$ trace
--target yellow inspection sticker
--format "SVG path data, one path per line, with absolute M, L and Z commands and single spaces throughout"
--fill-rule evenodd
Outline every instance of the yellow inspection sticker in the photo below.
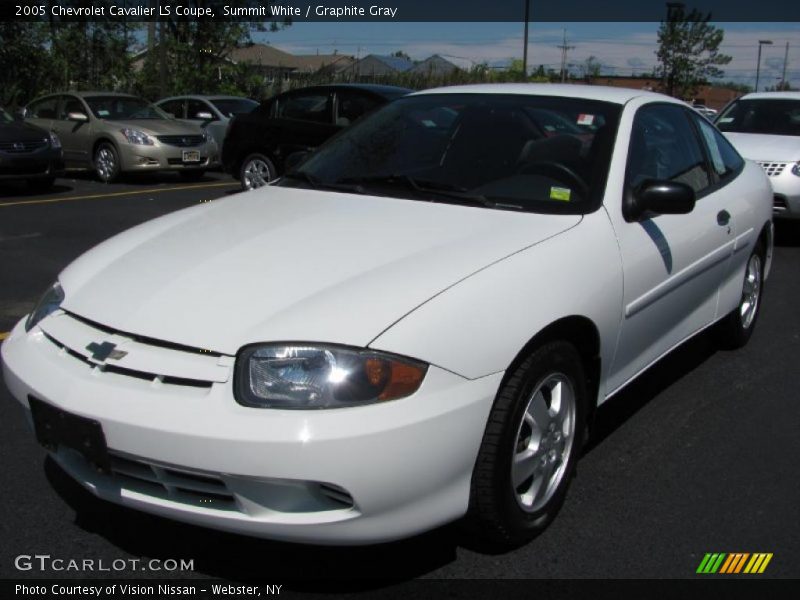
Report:
M 570 201 L 571 197 L 571 189 L 567 188 L 552 186 L 550 189 L 550 199 L 562 201 Z

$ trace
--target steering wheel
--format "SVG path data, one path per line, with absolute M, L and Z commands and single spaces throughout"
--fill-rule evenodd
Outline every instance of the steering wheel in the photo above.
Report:
M 539 175 L 543 175 L 569 184 L 576 189 L 580 193 L 582 198 L 587 198 L 589 194 L 589 187 L 581 176 L 571 168 L 561 163 L 552 161 L 541 161 L 537 162 L 527 163 L 518 168 L 517 174 Z

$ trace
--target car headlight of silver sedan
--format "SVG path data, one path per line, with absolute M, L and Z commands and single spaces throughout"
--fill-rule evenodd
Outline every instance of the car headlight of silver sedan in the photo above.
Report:
M 148 135 L 138 130 L 127 128 L 120 129 L 120 131 L 129 143 L 136 145 L 154 145 L 154 140 Z
M 237 401 L 246 406 L 263 408 L 298 409 L 325 409 L 358 406 L 393 400 L 409 396 L 419 389 L 429 365 L 407 358 L 363 349 L 321 344 L 264 344 L 245 348 L 238 357 L 235 384 Z
M 59 309 L 65 298 L 63 290 L 57 281 L 43 295 L 33 310 L 29 315 L 25 324 L 25 330 L 29 331 L 47 316 Z

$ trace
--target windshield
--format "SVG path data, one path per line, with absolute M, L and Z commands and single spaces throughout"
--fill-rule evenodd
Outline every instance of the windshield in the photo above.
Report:
M 167 119 L 168 117 L 164 112 L 140 98 L 124 96 L 93 96 L 84 99 L 96 117 L 105 120 L 127 120 L 150 119 Z
M 499 209 L 557 213 L 585 213 L 595 209 L 602 200 L 620 109 L 618 105 L 592 100 L 538 96 L 486 94 L 433 94 L 401 98 L 374 113 L 325 144 L 297 169 L 288 173 L 276 185 L 313 187 L 329 190 L 463 204 Z
M 753 99 L 751 100 L 739 100 L 730 105 L 722 114 L 716 122 L 719 129 L 724 132 L 729 132 L 800 136 L 800 99 Z
M 0 122 L 5 123 L 9 123 L 14 121 L 13 117 L 7 112 L 2 108 L 0 106 Z
M 211 103 L 225 116 L 230 118 L 235 115 L 248 113 L 258 106 L 258 102 L 248 99 L 241 98 L 243 99 L 219 99 L 211 100 Z

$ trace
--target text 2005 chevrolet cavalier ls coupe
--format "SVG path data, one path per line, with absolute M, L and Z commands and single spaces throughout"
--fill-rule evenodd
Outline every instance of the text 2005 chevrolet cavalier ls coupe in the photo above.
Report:
M 494 543 L 520 543 L 547 526 L 562 503 L 594 409 L 673 347 L 712 324 L 729 347 L 745 344 L 754 329 L 772 253 L 771 190 L 761 167 L 743 160 L 708 121 L 684 104 L 654 93 L 597 87 L 510 85 L 457 87 L 419 93 L 397 100 L 325 145 L 275 185 L 167 215 L 108 240 L 69 265 L 26 320 L 18 324 L 2 348 L 5 381 L 29 415 L 37 436 L 64 470 L 101 498 L 189 523 L 271 538 L 319 543 L 367 543 L 405 537 L 463 517 Z

